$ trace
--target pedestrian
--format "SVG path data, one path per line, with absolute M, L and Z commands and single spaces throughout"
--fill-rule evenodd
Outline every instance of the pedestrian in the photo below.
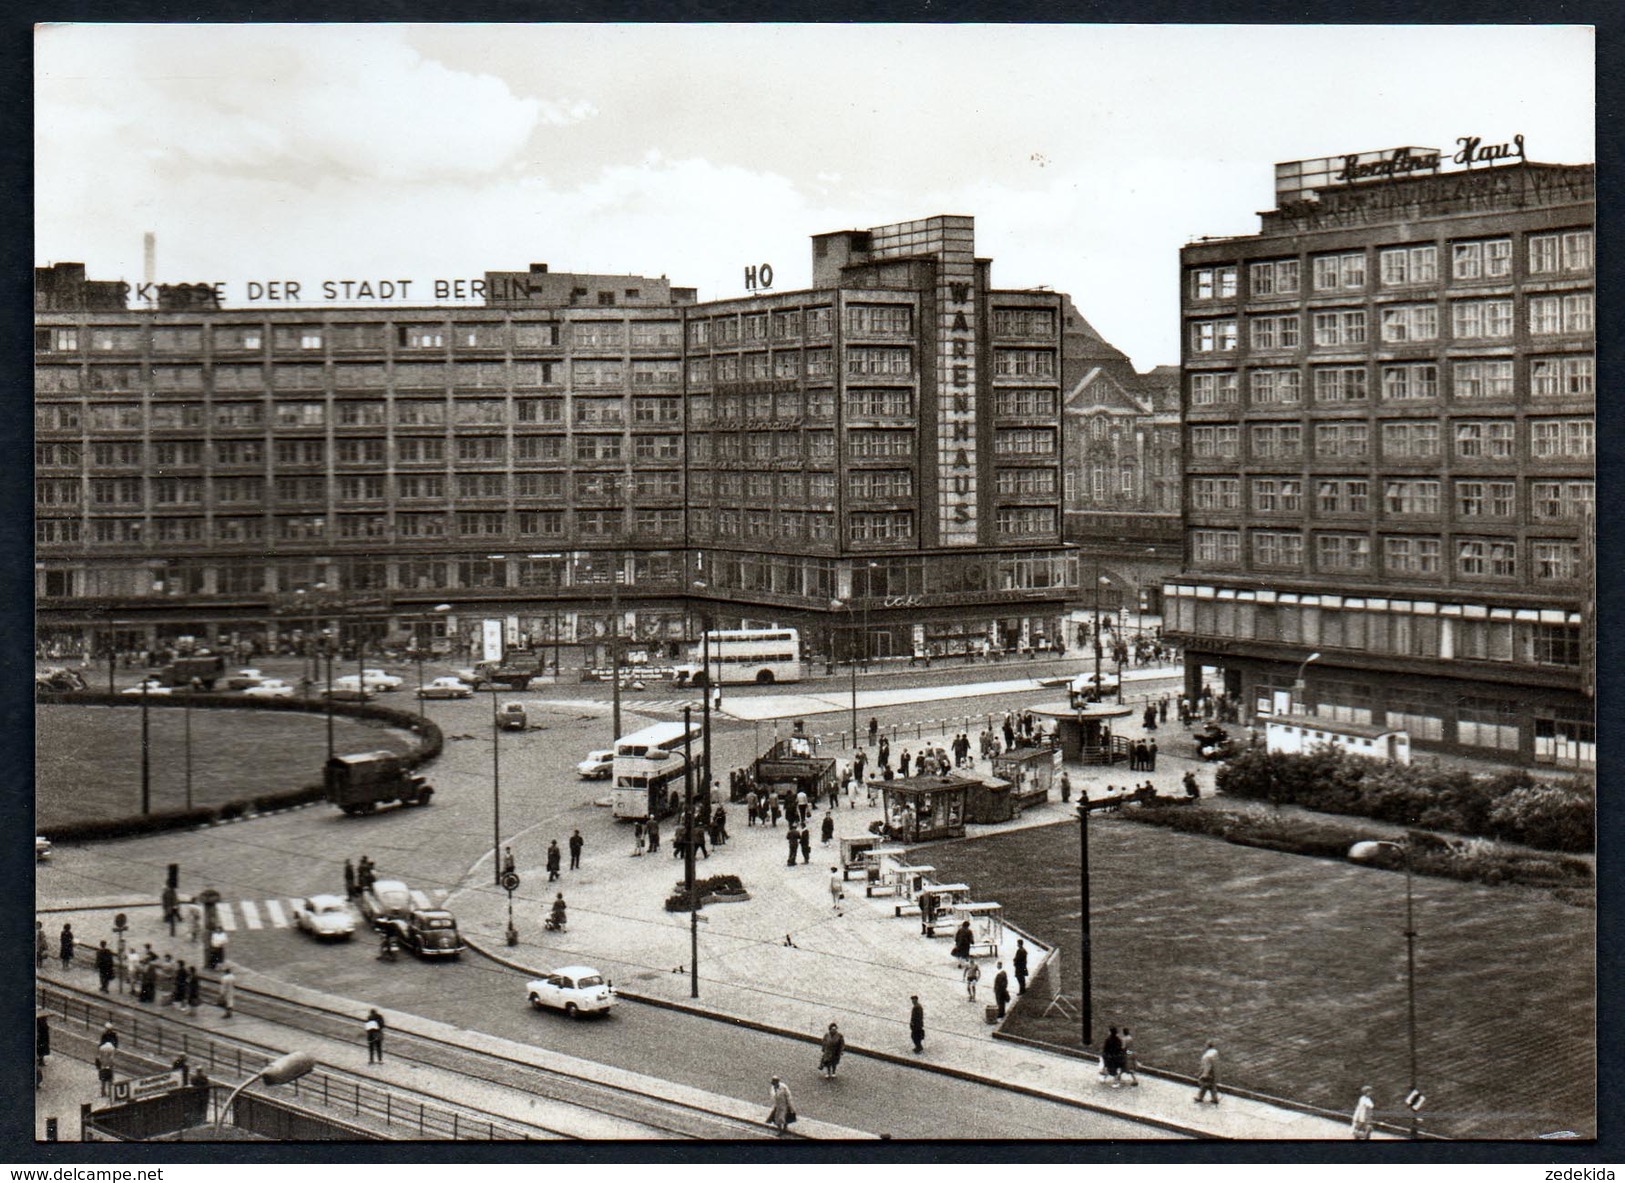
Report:
M 173 1005 L 175 1001 L 173 989 L 176 973 L 176 966 L 172 955 L 166 952 L 157 964 L 157 988 L 158 994 L 165 1006 Z
M 236 979 L 232 968 L 229 964 L 224 966 L 219 982 L 219 994 L 218 1001 L 223 1011 L 223 1017 L 229 1019 L 233 1017 L 233 1013 L 235 1001 Z
M 1028 951 L 1023 939 L 1018 938 L 1017 945 L 1013 955 L 1013 970 L 1018 986 L 1018 993 L 1024 995 L 1028 972 Z
M 201 939 L 202 917 L 203 910 L 195 904 L 190 904 L 187 909 L 188 935 L 188 942 L 195 944 L 199 943 Z
M 346 857 L 343 867 L 343 875 L 347 899 L 354 899 L 357 894 L 356 873 L 354 865 L 350 859 Z
M 875 746 L 877 743 L 878 731 L 878 723 L 877 718 L 871 717 L 868 723 L 868 746 Z
M 1201 1103 L 1205 1096 L 1210 1096 L 1212 1103 L 1219 1104 L 1219 1095 L 1217 1089 L 1217 1066 L 1219 1054 L 1215 1044 L 1209 1041 L 1201 1057 L 1197 1075 L 1198 1091 L 1195 1097 L 1195 1103 Z
M 1168 718 L 1169 706 L 1169 696 L 1165 694 L 1160 698 L 1158 713 L 1160 722 L 1166 724 Z
M 209 934 L 207 968 L 212 969 L 218 968 L 224 961 L 228 944 L 228 938 L 224 928 L 216 928 Z
M 381 1014 L 374 1008 L 369 1011 L 364 1024 L 364 1028 L 368 1051 L 368 1063 L 384 1063 L 384 1044 L 385 1022 Z
M 580 868 L 581 855 L 584 847 L 584 840 L 578 828 L 572 834 L 568 842 L 570 854 L 570 869 L 575 870 Z
M 924 1010 L 917 995 L 911 996 L 910 1029 L 910 1035 L 913 1045 L 913 1049 L 916 1054 L 922 1053 L 925 1035 Z
M 116 974 L 115 955 L 104 939 L 95 953 L 95 964 L 100 984 L 101 992 L 108 993 L 110 984 Z
M 37 969 L 43 968 L 49 959 L 50 947 L 49 937 L 44 929 L 42 921 L 37 920 L 35 940 L 36 965 Z
M 795 804 L 796 812 L 796 821 L 799 826 L 805 827 L 810 819 L 810 802 L 806 792 L 802 790 L 797 792 Z
M 968 999 L 974 1003 L 976 999 L 977 987 L 981 976 L 978 961 L 973 957 L 968 959 L 963 971 Z
M 776 1128 L 780 1138 L 788 1135 L 788 1126 L 797 1120 L 797 1116 L 789 1088 L 776 1076 L 770 1079 L 770 1110 L 766 1122 Z
M 879 765 L 883 767 L 889 765 L 890 751 L 890 745 L 887 737 L 882 736 L 878 738 L 877 751 L 877 757 Z
M 550 913 L 547 924 L 553 931 L 564 931 L 567 923 L 567 907 L 562 892 L 558 892 L 551 906 Z
M 993 985 L 995 1002 L 997 1006 L 997 1013 L 999 1018 L 1005 1018 L 1010 998 L 1008 986 L 1010 982 L 1002 962 L 996 963 L 996 972 Z
M 504 846 L 503 851 L 503 855 L 502 870 L 504 874 L 516 873 L 516 861 L 512 851 L 511 846 Z
M 834 835 L 835 825 L 833 818 L 832 812 L 826 811 L 826 814 L 821 824 L 821 844 L 826 846 L 829 845 Z
M 1072 786 L 1068 773 L 1063 771 L 1059 780 L 1061 796 L 1063 804 L 1069 803 L 1071 798 Z
M 781 799 L 777 793 L 770 793 L 767 809 L 768 820 L 771 826 L 776 828 L 781 814 Z
M 831 1022 L 821 1041 L 821 1055 L 819 1067 L 826 1079 L 833 1079 L 837 1072 L 838 1066 L 844 1052 L 845 1041 L 836 1023 Z
M 844 897 L 844 875 L 839 866 L 830 866 L 829 889 L 832 900 L 832 907 L 839 915 L 841 903 Z
M 758 797 L 754 789 L 746 793 L 747 819 L 747 827 L 754 827 L 758 820 Z
M 561 866 L 562 856 L 555 839 L 550 841 L 546 856 L 546 868 L 549 882 L 556 881 L 559 877 Z
M 110 1095 L 113 1080 L 117 1049 L 116 1043 L 110 1043 L 105 1038 L 98 1047 L 95 1058 L 95 1062 L 100 1089 L 100 1095 L 104 1097 Z
M 70 923 L 64 923 L 59 939 L 59 956 L 63 970 L 71 969 L 75 948 L 75 939 Z
M 1372 1134 L 1374 1119 L 1374 1103 L 1371 1085 L 1363 1085 L 1351 1118 L 1351 1132 L 1354 1140 L 1369 1140 Z
M 1199 797 L 1200 793 L 1197 780 L 1193 771 L 1187 770 L 1182 778 L 1184 790 L 1188 798 L 1195 799 Z
M 187 1008 L 189 974 L 183 959 L 176 963 L 174 974 L 172 992 L 172 1004 L 184 1013 Z
M 810 825 L 800 830 L 799 835 L 799 844 L 802 856 L 802 861 L 804 865 L 810 861 L 811 845 L 811 835 Z
M 786 839 L 788 853 L 787 858 L 787 866 L 796 866 L 796 855 L 799 848 L 799 832 L 792 820 L 787 828 Z
M 658 819 L 650 816 L 646 829 L 646 834 L 648 841 L 648 852 L 652 855 L 658 853 L 660 846 L 660 831 Z
M 357 871 L 357 880 L 359 892 L 364 892 L 370 889 L 375 882 L 374 865 L 369 856 L 363 855 L 360 859 Z
M 187 988 L 187 998 L 186 1003 L 188 1011 L 195 1013 L 199 1010 L 201 1002 L 201 972 L 195 964 L 189 970 Z
M 1153 737 L 1147 742 L 1147 755 L 1146 770 L 1152 772 L 1156 771 L 1157 750 L 1158 752 L 1156 739 Z
M 176 923 L 179 917 L 178 900 L 178 895 L 174 886 L 167 884 L 161 894 L 161 907 L 164 920 L 168 927 L 171 938 L 175 936 Z
M 130 983 L 132 991 L 138 987 L 142 961 L 139 953 L 135 948 L 131 947 L 125 950 L 124 959 L 124 981 Z
M 632 857 L 643 857 L 646 839 L 645 832 L 645 823 L 640 819 L 635 821 L 633 830 L 634 840 L 634 849 L 632 853 Z
M 1117 1027 L 1109 1027 L 1109 1034 L 1102 1046 L 1100 1077 L 1110 1081 L 1113 1088 L 1121 1088 L 1122 1060 L 1123 1045 Z
M 970 957 L 970 950 L 973 940 L 973 934 L 970 922 L 966 917 L 961 923 L 955 933 L 951 954 L 955 958 L 962 959 Z
M 712 817 L 712 846 L 720 846 L 726 844 L 728 840 L 725 809 L 720 803 L 714 811 Z
M 1132 1087 L 1138 1087 L 1139 1083 L 1137 1076 L 1137 1056 L 1133 1047 L 1133 1039 L 1130 1029 L 1125 1027 L 1122 1032 L 1121 1075 L 1132 1078 L 1129 1082 Z
M 157 990 L 157 964 L 155 960 L 148 960 L 144 965 L 141 971 L 138 999 L 142 1004 L 149 1004 L 155 1001 Z

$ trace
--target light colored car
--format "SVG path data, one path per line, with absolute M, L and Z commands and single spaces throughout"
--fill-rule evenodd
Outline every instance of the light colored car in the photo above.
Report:
M 317 937 L 348 938 L 352 936 L 356 928 L 355 919 L 346 900 L 340 896 L 329 894 L 319 894 L 301 900 L 294 910 L 295 927 Z
M 246 690 L 261 684 L 268 679 L 260 670 L 252 668 L 245 668 L 236 671 L 226 679 L 226 688 L 230 690 Z
M 140 695 L 144 692 L 149 695 L 172 695 L 172 689 L 155 679 L 148 678 L 143 682 L 122 691 L 121 693 L 127 695 Z
M 612 987 L 596 969 L 577 965 L 561 967 L 526 984 L 529 1003 L 537 1009 L 550 1008 L 562 1010 L 572 1018 L 584 1013 L 607 1013 L 615 1004 L 615 995 Z
M 1091 672 L 1078 675 L 1071 680 L 1069 687 L 1071 693 L 1077 695 L 1087 695 L 1096 685 L 1097 675 Z M 1112 675 L 1103 673 L 1098 675 L 1099 689 L 1101 695 L 1115 693 L 1119 687 L 1119 679 Z
M 401 679 L 386 676 L 376 678 L 370 670 L 364 677 L 353 674 L 345 675 L 334 679 L 334 689 L 352 691 L 363 689 L 369 693 L 391 692 L 398 689 Z M 389 680 L 396 684 L 391 685 Z
M 242 691 L 244 696 L 274 698 L 290 698 L 295 696 L 296 692 L 295 687 L 280 679 L 268 678 Z
M 457 677 L 445 676 L 433 679 L 419 691 L 419 697 L 425 699 L 452 699 L 473 697 L 474 689 Z
M 404 684 L 404 680 L 399 676 L 391 674 L 382 669 L 366 668 L 362 672 L 362 677 L 366 688 L 370 690 L 389 692 L 398 691 Z
M 586 757 L 577 764 L 578 775 L 585 779 L 605 779 L 611 775 L 614 752 L 608 749 L 590 751 Z
M 42 861 L 50 858 L 52 851 L 52 842 L 45 837 L 36 835 L 36 861 Z
M 375 927 L 380 927 L 391 920 L 408 921 L 413 909 L 411 890 L 402 881 L 380 879 L 360 895 L 359 908 L 364 918 Z

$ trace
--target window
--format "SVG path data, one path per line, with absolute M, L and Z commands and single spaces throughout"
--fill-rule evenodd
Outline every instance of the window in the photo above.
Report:
M 1593 263 L 1593 233 L 1588 230 L 1553 234 L 1531 235 L 1528 240 L 1529 270 L 1531 275 L 1553 274 L 1561 272 L 1591 271 Z
M 456 513 L 457 532 L 464 536 L 499 536 L 506 533 L 506 513 L 499 511 L 464 511 Z
M 849 453 L 855 458 L 907 457 L 914 453 L 914 432 L 909 430 L 895 431 L 858 430 L 848 433 Z
M 381 439 L 340 439 L 335 442 L 335 458 L 339 464 L 356 465 L 381 466 L 385 458 L 385 441 Z
M 1240 533 L 1234 530 L 1199 530 L 1191 531 L 1191 537 L 1194 559 L 1200 563 L 1238 565 L 1240 558 Z
M 1045 389 L 1037 390 L 1000 388 L 994 391 L 994 413 L 1003 416 L 1052 418 L 1056 414 L 1057 391 Z M 903 396 L 903 402 L 908 403 L 909 391 L 880 391 L 869 393 L 886 394 L 895 393 Z M 1229 375 L 1232 385 L 1234 381 L 1234 375 Z M 908 414 L 907 410 L 897 413 Z
M 1232 265 L 1217 267 L 1197 268 L 1190 271 L 1190 286 L 1191 298 L 1195 300 L 1204 300 L 1218 298 L 1230 299 L 1235 297 L 1237 288 L 1237 267 Z
M 1298 405 L 1301 401 L 1301 373 L 1295 369 L 1265 369 L 1250 371 L 1250 400 L 1253 405 Z
M 1458 575 L 1467 578 L 1485 578 L 1508 579 L 1516 575 L 1516 544 L 1510 540 L 1479 540 L 1469 539 L 1457 541 L 1456 571 Z
M 1451 305 L 1453 335 L 1459 339 L 1504 339 L 1513 336 L 1513 301 L 1509 299 L 1455 301 Z
M 580 397 L 573 400 L 574 422 L 579 425 L 620 425 L 624 423 L 624 409 L 621 399 L 600 399 Z
M 1369 482 L 1362 478 L 1325 478 L 1317 481 L 1316 498 L 1318 512 L 1323 515 L 1354 514 L 1364 514 L 1368 512 L 1369 496 Z
M 1316 403 L 1365 403 L 1368 397 L 1367 372 L 1365 366 L 1337 366 L 1333 367 L 1315 367 L 1312 371 L 1314 383 L 1314 398 Z
M 577 388 L 598 388 L 621 387 L 623 380 L 622 363 L 617 359 L 578 359 L 571 361 L 571 385 Z
M 556 461 L 563 459 L 564 447 L 564 439 L 560 436 L 514 436 L 514 459 L 521 461 Z
M 630 343 L 635 348 L 653 348 L 676 349 L 681 345 L 680 327 L 676 322 L 639 320 L 631 322 L 630 331 Z
M 1052 534 L 1056 528 L 1055 510 L 1051 507 L 999 507 L 995 513 L 995 526 L 1000 536 L 1021 535 Z
M 262 442 L 255 440 L 216 440 L 214 444 L 215 463 L 222 466 L 255 465 L 262 463 L 264 459 L 264 448 Z
M 1256 262 L 1249 265 L 1249 278 L 1252 296 L 1259 297 L 1296 294 L 1299 290 L 1299 262 L 1295 259 Z
M 1043 349 L 994 349 L 994 377 L 1052 378 L 1056 376 L 1055 351 Z
M 1531 543 L 1532 573 L 1537 581 L 1572 581 L 1578 579 L 1581 573 L 1580 543 L 1564 540 L 1536 540 Z
M 1530 452 L 1533 457 L 1553 459 L 1567 459 L 1590 458 L 1594 456 L 1595 421 L 1574 419 L 1560 420 L 1530 420 Z
M 398 461 L 402 463 L 443 463 L 446 456 L 445 439 L 437 437 L 396 437 L 396 452 Z
M 1252 479 L 1253 509 L 1258 514 L 1300 514 L 1303 508 L 1302 493 L 1302 480 L 1295 478 L 1267 478 L 1260 477 Z
M 1240 480 L 1233 477 L 1205 477 L 1192 479 L 1190 487 L 1191 507 L 1196 510 L 1211 511 L 1234 511 L 1240 509 Z
M 336 403 L 335 408 L 337 426 L 383 426 L 386 421 L 386 404 L 381 400 L 370 401 L 356 400 L 343 400 Z M 499 401 L 495 405 L 499 408 L 504 405 Z
M 1511 481 L 1457 481 L 1455 485 L 1456 501 L 1456 516 L 1460 519 L 1485 518 L 1512 518 L 1515 511 L 1515 483 Z
M 1354 459 L 1366 457 L 1369 453 L 1369 426 L 1364 423 L 1321 423 L 1315 425 L 1314 450 L 1316 458 Z
M 1508 237 L 1481 241 L 1457 243 L 1452 245 L 1452 278 L 1456 280 L 1474 280 L 1510 277 L 1511 273 L 1512 243 Z
M 1384 508 L 1388 516 L 1438 515 L 1441 511 L 1441 482 L 1437 479 L 1415 479 L 1411 480 L 1387 480 L 1384 486 Z
M 1238 459 L 1240 428 L 1235 425 L 1216 425 L 1212 426 L 1194 426 L 1190 428 L 1191 451 L 1193 457 L 1205 459 Z
M 202 349 L 202 329 L 198 327 L 155 327 L 152 331 L 152 348 L 155 353 L 174 352 L 197 353 Z M 320 348 L 319 330 L 315 347 Z
M 1055 335 L 1055 311 L 1049 308 L 998 308 L 993 311 L 995 336 L 1021 338 L 1049 338 Z
M 794 351 L 778 350 L 772 355 L 772 374 L 775 379 L 784 380 L 792 380 L 800 377 L 800 354 Z
M 1440 430 L 1437 421 L 1389 421 L 1381 424 L 1383 456 L 1388 459 L 1436 459 L 1440 452 Z
M 1381 249 L 1378 253 L 1381 286 L 1399 286 L 1437 282 L 1437 247 L 1433 245 Z
M 1195 406 L 1206 406 L 1238 403 L 1238 375 L 1234 372 L 1217 373 L 1196 373 L 1191 376 L 1191 403 Z
M 437 475 L 397 475 L 396 480 L 397 496 L 403 500 L 442 500 L 445 495 L 445 478 Z
M 1552 335 L 1568 333 L 1585 333 L 1594 331 L 1594 297 L 1591 292 L 1564 295 L 1532 296 L 1527 301 L 1529 331 L 1533 335 Z
M 846 349 L 846 373 L 853 376 L 884 376 L 907 377 L 913 374 L 911 349 L 904 347 L 854 347 Z
M 1315 563 L 1318 571 L 1363 571 L 1368 568 L 1370 559 L 1370 542 L 1368 536 L 1357 534 L 1317 534 L 1315 540 Z
M 674 435 L 659 435 L 641 436 L 634 437 L 634 459 L 662 461 L 681 459 L 681 437 Z
M 1366 340 L 1366 312 L 1362 309 L 1316 311 L 1312 314 L 1313 328 L 1313 344 L 1318 347 L 1337 347 L 1364 344 Z
M 514 493 L 517 498 L 540 498 L 556 500 L 564 496 L 564 474 L 559 472 L 522 472 L 514 474 Z
M 632 407 L 634 424 L 675 424 L 681 421 L 681 400 L 677 398 L 660 398 L 638 397 L 633 399 Z
M 1406 304 L 1402 305 L 1387 305 L 1381 308 L 1381 337 L 1384 342 L 1391 343 L 1435 340 L 1438 336 L 1438 310 L 1435 304 Z
M 832 351 L 828 348 L 807 350 L 805 356 L 806 373 L 808 378 L 826 378 L 833 375 Z
M 1530 387 L 1532 396 L 1540 398 L 1595 397 L 1595 360 L 1589 356 L 1565 356 L 1558 358 L 1535 358 L 1530 360 Z M 1510 372 L 1507 381 L 1510 387 Z
M 1250 433 L 1250 453 L 1254 459 L 1295 459 L 1302 456 L 1302 426 L 1298 424 L 1253 424 Z
M 774 341 L 794 341 L 802 336 L 802 316 L 800 309 L 786 311 L 775 311 L 772 315 L 772 333 Z
M 913 393 L 906 389 L 877 389 L 849 388 L 847 394 L 847 413 L 849 417 L 862 418 L 911 416 L 913 412 Z M 1008 392 L 999 391 L 997 397 L 1001 399 L 1007 393 L 1014 395 L 1022 393 L 1014 391 Z
M 1253 565 L 1264 567 L 1301 567 L 1303 556 L 1303 539 L 1301 533 L 1277 531 L 1253 531 L 1251 536 Z
M 279 465 L 310 465 L 321 466 L 326 464 L 326 448 L 325 441 L 318 439 L 276 439 L 274 443 L 274 453 L 276 461 Z
M 995 453 L 999 455 L 1025 454 L 1032 455 L 1054 455 L 1056 451 L 1056 434 L 1053 430 L 1039 429 L 1001 429 L 995 432 Z
M 1237 348 L 1237 322 L 1233 319 L 1219 321 L 1201 321 L 1193 322 L 1190 327 L 1191 350 L 1198 353 L 1232 351 Z
M 357 500 L 381 500 L 384 496 L 384 477 L 372 475 L 362 476 L 340 475 L 336 481 L 337 497 L 342 501 L 347 502 Z
M 1463 400 L 1490 400 L 1511 398 L 1514 393 L 1512 360 L 1483 359 L 1454 362 L 1452 366 L 1452 391 L 1455 398 Z
M 486 499 L 498 499 L 507 497 L 507 481 L 505 473 L 458 473 L 455 478 L 455 495 L 459 498 Z
M 1365 286 L 1365 257 L 1363 253 L 1345 253 L 1347 254 L 1317 256 L 1312 261 L 1313 289 L 1318 292 L 1357 289 Z
M 856 336 L 906 336 L 912 332 L 912 308 L 907 305 L 852 304 L 847 307 L 847 326 L 849 334 Z M 753 318 L 747 317 L 747 323 Z
M 504 461 L 506 454 L 506 437 L 498 435 L 488 436 L 460 436 L 455 439 L 456 459 L 461 462 L 490 463 Z
M 1439 571 L 1441 548 L 1440 540 L 1436 538 L 1397 536 L 1384 537 L 1384 568 L 1387 573 L 1399 575 L 1437 575 Z
M 454 385 L 461 387 L 496 389 L 505 389 L 509 383 L 506 363 L 498 361 L 460 361 L 452 363 L 452 381 Z
M 439 538 L 445 536 L 447 520 L 445 516 L 439 513 L 396 513 L 395 518 L 397 535 L 403 538 Z
M 1382 368 L 1382 398 L 1386 401 L 1422 401 L 1436 398 L 1438 391 L 1438 366 L 1430 363 L 1414 363 L 1399 365 L 1387 365 Z
M 1024 468 L 1020 469 L 1002 469 L 997 472 L 996 487 L 998 493 L 1008 495 L 1039 496 L 1054 496 L 1056 489 L 1056 471 L 1052 468 Z M 904 496 L 911 495 L 911 484 L 905 480 L 900 491 L 893 495 Z M 904 478 L 908 473 L 901 473 Z
M 445 325 L 400 325 L 396 327 L 397 343 L 401 348 L 416 349 L 444 348 L 446 342 Z
M 1540 520 L 1578 520 L 1594 514 L 1595 486 L 1592 480 L 1570 481 L 1534 481 L 1530 488 L 1530 510 L 1533 517 Z
M 1458 421 L 1455 426 L 1455 455 L 1459 458 L 1501 460 L 1511 459 L 1514 455 L 1516 424 L 1509 420 L 1485 420 L 1481 421 Z
M 516 399 L 514 403 L 515 420 L 519 423 L 558 424 L 563 423 L 563 399 Z
M 1296 314 L 1271 316 L 1256 316 L 1249 318 L 1251 348 L 1256 351 L 1296 348 L 1300 345 L 1300 320 Z

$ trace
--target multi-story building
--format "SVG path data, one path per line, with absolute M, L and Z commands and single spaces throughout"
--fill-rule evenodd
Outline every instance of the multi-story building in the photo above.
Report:
M 944 217 L 814 238 L 815 287 L 704 304 L 660 278 L 529 272 L 488 272 L 484 307 L 111 308 L 62 294 L 83 267 L 42 268 L 36 331 L 37 588 L 41 642 L 64 649 L 150 648 L 186 634 L 216 645 L 275 642 L 321 626 L 399 643 L 446 632 L 470 643 L 499 619 L 508 644 L 593 643 L 598 661 L 611 628 L 654 651 L 675 648 L 704 615 L 720 626 L 768 622 L 801 625 L 811 650 L 853 652 L 865 627 L 871 655 L 944 652 L 1051 638 L 1077 585 L 1076 557 L 1060 540 L 1059 297 L 1049 291 L 993 291 L 968 218 Z
M 1187 645 L 1187 685 L 1196 691 L 1205 665 L 1222 670 L 1222 689 L 1250 715 L 1304 710 L 1327 719 L 1405 727 L 1418 746 L 1561 766 L 1593 766 L 1595 743 L 1583 614 L 1589 601 L 1584 558 L 1594 497 L 1595 381 L 1594 167 L 1523 162 L 1473 167 L 1492 155 L 1457 156 L 1468 168 L 1441 171 L 1442 153 L 1415 148 L 1277 166 L 1277 204 L 1253 236 L 1196 241 L 1182 250 L 1186 572 L 1165 588 L 1168 627 Z

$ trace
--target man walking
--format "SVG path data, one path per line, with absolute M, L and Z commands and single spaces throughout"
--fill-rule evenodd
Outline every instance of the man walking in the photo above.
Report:
M 1136 1088 L 1139 1084 L 1137 1076 L 1137 1058 L 1133 1046 L 1133 1039 L 1130 1029 L 1125 1027 L 1122 1032 L 1121 1075 L 1130 1077 L 1129 1085 Z
M 923 1052 L 923 1044 L 925 1036 L 924 1010 L 917 995 L 911 997 L 910 1032 L 914 1052 L 918 1054 Z
M 993 987 L 998 1017 L 1002 1019 L 1006 1016 L 1007 1009 L 1010 998 L 1009 989 L 1009 978 L 1002 961 L 997 963 Z
M 71 969 L 75 948 L 75 938 L 71 928 L 71 924 L 65 923 L 62 929 L 59 940 L 59 956 L 63 970 Z
M 770 1112 L 767 1119 L 768 1123 L 776 1128 L 780 1137 L 786 1136 L 788 1132 L 788 1125 L 797 1119 L 790 1090 L 776 1075 L 770 1079 Z
M 546 856 L 546 868 L 549 882 L 555 881 L 559 878 L 562 860 L 562 855 L 555 840 L 550 840 L 549 846 Z
M 95 955 L 95 963 L 100 983 L 101 992 L 108 993 L 110 984 L 116 973 L 115 953 L 108 947 L 107 942 L 103 939 Z
M 790 821 L 786 834 L 787 852 L 787 866 L 796 866 L 796 857 L 799 847 L 799 834 L 794 821 Z
M 1354 1140 L 1369 1140 L 1372 1134 L 1374 1121 L 1374 1101 L 1372 1097 L 1372 1086 L 1366 1085 L 1361 1088 L 1361 1094 L 1355 1105 L 1351 1121 L 1351 1132 Z
M 1013 955 L 1013 968 L 1018 987 L 1018 993 L 1024 995 L 1028 972 L 1028 951 L 1023 940 L 1018 938 L 1017 946 Z
M 229 1019 L 233 1017 L 235 999 L 236 979 L 230 964 L 223 967 L 223 971 L 219 981 L 219 1003 L 222 1008 L 224 1018 Z
M 1213 1043 L 1209 1041 L 1201 1058 L 1197 1075 L 1198 1091 L 1195 1097 L 1195 1103 L 1201 1103 L 1205 1096 L 1211 1098 L 1212 1103 L 1219 1104 L 1219 1095 L 1217 1091 L 1217 1066 L 1219 1055 L 1218 1050 Z
M 811 845 L 811 830 L 809 821 L 799 832 L 799 844 L 802 856 L 802 861 L 805 865 L 810 861 Z
M 346 858 L 344 862 L 343 870 L 346 898 L 352 900 L 357 896 L 357 884 L 355 867 L 350 859 Z
M 368 1064 L 384 1062 L 383 1041 L 385 1026 L 384 1019 L 375 1007 L 369 1011 L 364 1026 L 368 1050 Z
M 1102 1046 L 1101 1067 L 1101 1077 L 1110 1081 L 1113 1088 L 1120 1088 L 1123 1069 L 1123 1043 L 1117 1028 L 1114 1026 L 1109 1028 L 1109 1034 Z
M 36 964 L 36 969 L 42 969 L 49 959 L 50 947 L 49 938 L 43 927 L 43 921 L 36 920 L 35 946 Z
M 651 816 L 647 824 L 648 852 L 652 855 L 658 853 L 660 846 L 660 830 L 658 820 Z
M 179 902 L 177 890 L 171 885 L 166 884 L 161 895 L 161 904 L 164 920 L 168 927 L 170 937 L 174 938 L 176 931 L 176 923 L 179 917 Z
M 568 842 L 570 854 L 570 869 L 575 870 L 580 868 L 581 855 L 584 845 L 584 840 L 578 828 L 572 834 Z

